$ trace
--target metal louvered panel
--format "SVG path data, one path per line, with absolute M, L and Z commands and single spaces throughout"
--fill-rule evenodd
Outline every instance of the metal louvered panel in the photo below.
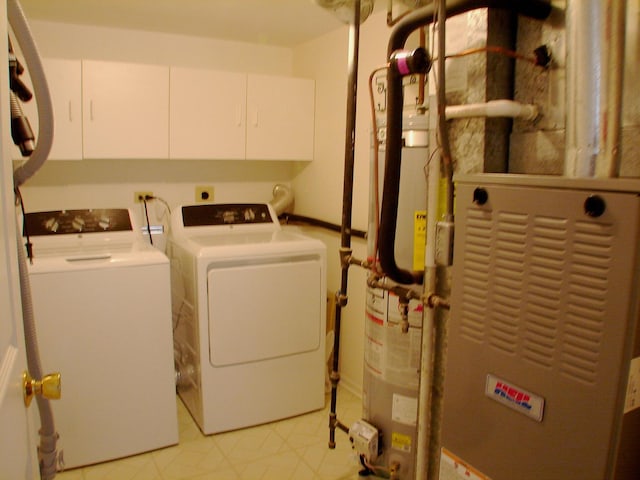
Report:
M 545 368 L 557 368 L 565 375 L 579 381 L 594 382 L 598 360 L 599 344 L 602 334 L 602 319 L 605 306 L 612 238 L 611 225 L 601 224 L 595 225 L 569 218 L 501 211 L 489 216 L 472 206 L 467 213 L 470 220 L 465 243 L 463 288 L 465 293 L 461 321 L 461 334 L 476 341 L 485 341 L 494 348 L 512 355 L 518 355 L 535 365 Z
M 456 185 L 456 226 L 449 329 L 445 377 L 442 447 L 493 480 L 558 480 L 575 477 L 584 480 L 635 480 L 640 467 L 640 409 L 623 415 L 631 358 L 640 364 L 640 330 L 638 326 L 640 262 L 640 181 L 571 180 L 549 177 L 482 175 L 466 177 Z M 605 207 L 602 212 L 588 210 L 592 196 Z
M 479 211 L 475 212 L 471 211 L 469 215 L 469 222 L 468 227 L 472 234 L 465 250 L 464 259 L 466 267 L 466 273 L 463 288 L 466 308 L 461 317 L 461 334 L 476 342 L 482 342 L 485 336 L 485 320 L 488 313 L 487 304 L 487 296 L 489 284 L 489 265 L 487 259 L 492 246 L 491 229 L 491 219 L 486 217 Z

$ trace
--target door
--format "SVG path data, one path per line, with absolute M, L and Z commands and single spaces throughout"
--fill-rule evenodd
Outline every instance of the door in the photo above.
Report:
M 35 449 L 36 441 L 29 428 L 29 414 L 24 405 L 22 393 L 22 375 L 26 368 L 26 362 L 20 306 L 13 203 L 11 159 L 12 146 L 8 115 L 0 115 L 0 215 L 0 275 L 2 279 L 0 290 L 0 478 L 24 480 L 37 478 L 38 473 Z M 0 64 L 7 65 L 7 38 L 6 5 L 3 1 L 0 5 Z M 7 69 L 3 69 L 0 75 L 0 111 L 5 112 L 9 111 L 9 93 Z
M 37 468 L 34 449 L 37 441 L 30 433 L 28 426 L 28 412 L 24 404 L 22 393 L 22 375 L 26 368 L 22 325 L 15 257 L 15 241 L 12 241 L 15 222 L 7 201 L 7 168 L 2 169 L 2 195 L 3 205 L 0 211 L 0 249 L 4 254 L 0 256 L 0 275 L 7 280 L 7 285 L 0 288 L 0 447 L 0 479 L 29 479 L 36 478 Z M 33 409 L 38 409 L 33 401 Z

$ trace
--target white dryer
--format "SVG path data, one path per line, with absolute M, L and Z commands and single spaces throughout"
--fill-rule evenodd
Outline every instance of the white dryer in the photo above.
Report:
M 73 210 L 29 213 L 24 217 L 24 233 L 32 240 L 34 257 L 28 264 L 34 311 L 43 370 L 61 372 L 62 396 L 51 403 L 66 467 L 71 468 L 110 460 L 178 443 L 178 428 L 172 341 L 169 261 L 165 255 L 144 242 L 127 209 Z
M 324 404 L 326 293 L 326 249 L 322 242 L 282 228 L 269 204 L 203 204 L 182 207 L 174 211 L 168 250 L 171 261 L 176 365 L 179 373 L 178 392 L 204 434 L 209 434 L 251 426 L 293 416 L 322 408 Z

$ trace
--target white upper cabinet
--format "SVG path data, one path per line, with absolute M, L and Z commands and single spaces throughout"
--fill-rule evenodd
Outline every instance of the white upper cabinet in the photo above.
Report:
M 249 74 L 247 86 L 247 132 L 246 155 L 248 159 L 275 160 L 313 160 L 315 89 L 314 81 L 307 79 Z
M 177 67 L 171 67 L 170 82 L 170 158 L 181 159 L 245 159 L 246 108 L 246 75 L 242 73 L 224 72 L 200 69 Z
M 246 74 L 199 69 L 172 67 L 170 86 L 170 157 L 178 159 L 229 159 L 272 160 L 313 160 L 315 85 L 312 80 L 278 76 Z
M 88 60 L 45 59 L 43 62 L 52 98 L 54 114 L 54 138 L 50 159 L 70 160 L 89 159 L 178 159 L 243 160 L 313 160 L 314 146 L 315 82 L 309 79 L 219 71 L 206 69 Z M 37 139 L 38 121 L 35 101 L 23 105 Z M 22 158 L 16 146 L 13 158 Z
M 81 60 L 45 59 L 43 64 L 50 91 L 54 115 L 54 138 L 50 155 L 50 159 L 69 160 L 79 160 L 83 159 L 82 142 L 82 134 L 83 130 L 82 119 L 82 98 L 81 93 L 82 77 Z
M 54 137 L 48 160 L 82 160 L 82 127 L 81 60 L 51 59 L 42 59 L 43 66 L 51 98 L 54 117 Z M 28 118 L 37 142 L 39 137 L 39 121 L 37 111 L 37 100 L 34 96 L 32 100 L 22 105 L 23 112 Z M 24 74 L 21 78 L 33 93 L 30 82 Z M 17 147 L 15 149 L 14 158 L 18 159 L 22 158 Z
M 82 85 L 84 128 L 84 157 L 104 159 L 118 158 L 133 159 L 141 158 L 154 159 L 168 159 L 169 131 L 169 67 L 164 66 L 98 61 L 82 61 L 83 78 Z

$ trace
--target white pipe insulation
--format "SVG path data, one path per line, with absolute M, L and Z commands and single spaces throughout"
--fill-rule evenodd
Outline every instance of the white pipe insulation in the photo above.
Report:
M 452 119 L 475 117 L 498 117 L 521 118 L 527 120 L 535 120 L 539 113 L 537 105 L 528 104 L 524 104 L 510 100 L 493 100 L 483 103 L 479 103 L 451 106 L 447 106 L 445 110 L 445 116 L 447 120 Z

